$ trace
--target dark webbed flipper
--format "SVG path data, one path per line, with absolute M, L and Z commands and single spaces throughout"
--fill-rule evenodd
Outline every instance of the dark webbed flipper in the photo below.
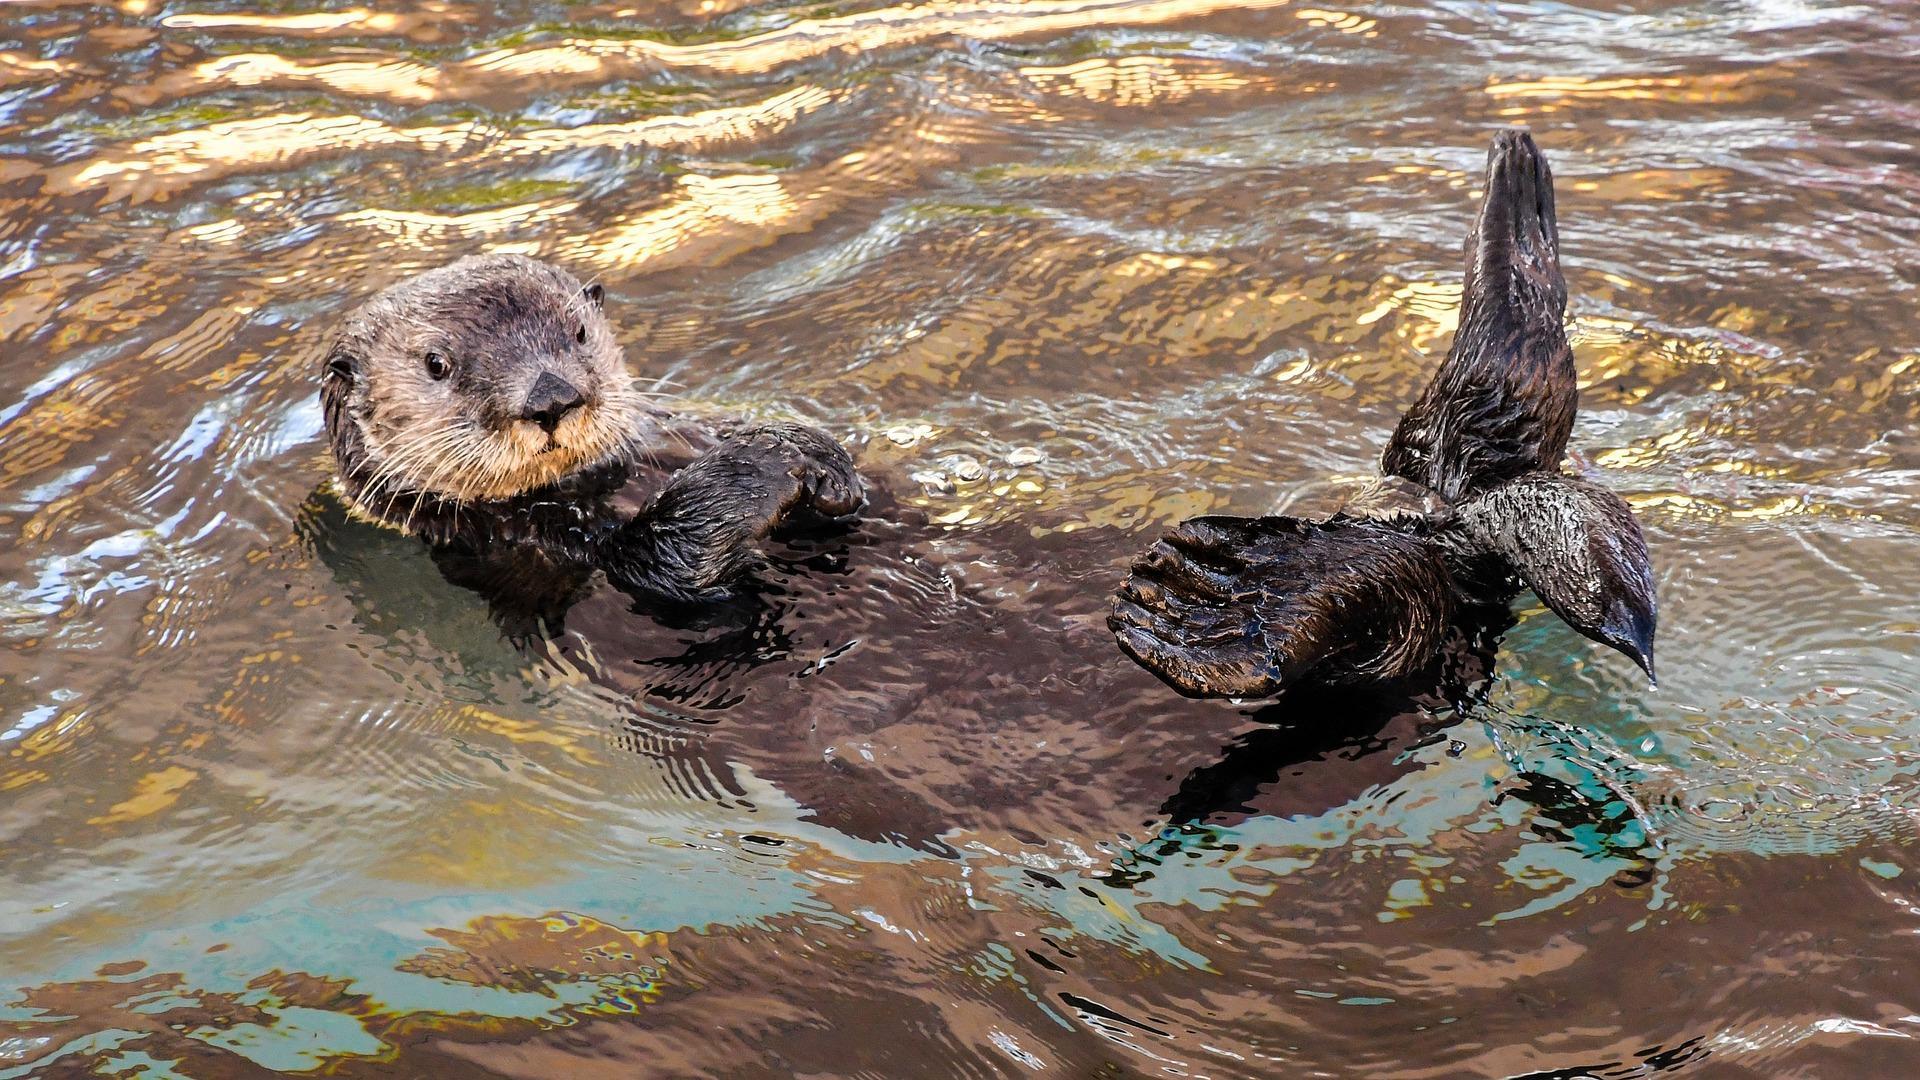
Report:
M 1136 562 L 1114 602 L 1108 622 L 1124 652 L 1184 695 L 1199 697 L 1264 697 L 1303 681 L 1334 682 L 1399 676 L 1424 665 L 1441 643 L 1452 617 L 1453 597 L 1443 550 L 1433 541 L 1376 523 L 1346 519 L 1315 523 L 1280 517 L 1258 518 L 1200 517 L 1182 523 Z
M 1501 556 L 1546 605 L 1577 631 L 1628 656 L 1654 679 L 1653 647 L 1657 623 L 1655 588 L 1649 554 L 1639 525 L 1625 501 L 1603 487 L 1561 474 L 1543 472 L 1520 477 L 1461 503 L 1457 508 L 1458 526 L 1475 548 Z
M 1560 269 L 1551 170 L 1529 134 L 1506 130 L 1497 135 L 1489 152 L 1483 203 L 1467 244 L 1466 274 L 1460 321 L 1449 355 L 1417 402 L 1405 413 L 1382 458 L 1383 471 L 1417 482 L 1453 501 L 1530 471 L 1557 468 L 1566 446 L 1577 407 L 1576 373 L 1563 328 L 1567 289 Z
M 728 586 L 759 560 L 757 542 L 773 533 L 846 521 L 865 504 L 864 486 L 847 451 L 822 431 L 797 424 L 769 424 L 726 433 L 719 445 L 676 473 L 644 511 L 604 541 L 601 563 L 618 583 L 673 600 L 703 602 L 723 595 Z
M 1378 484 L 1330 520 L 1199 518 L 1183 524 L 1137 563 L 1114 604 L 1109 623 L 1126 653 L 1181 692 L 1193 696 L 1264 697 L 1296 683 L 1393 678 L 1419 669 L 1437 650 L 1460 603 L 1496 602 L 1510 597 L 1516 573 L 1569 625 L 1633 658 L 1651 677 L 1655 611 L 1651 567 L 1640 531 L 1625 503 L 1601 488 L 1557 474 L 1577 410 L 1576 374 L 1562 324 L 1568 290 L 1560 269 L 1551 171 L 1529 135 L 1510 130 L 1497 135 L 1489 154 L 1483 203 L 1469 241 L 1460 324 L 1447 359 L 1400 423 L 1381 460 L 1385 473 L 1413 486 L 1411 494 Z

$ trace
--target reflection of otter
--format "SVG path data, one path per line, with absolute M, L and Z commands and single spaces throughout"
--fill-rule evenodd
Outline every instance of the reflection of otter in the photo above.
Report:
M 718 599 L 757 559 L 757 541 L 777 530 L 850 517 L 863 503 L 863 487 L 846 452 L 826 434 L 797 424 L 770 424 L 708 432 L 645 403 L 633 387 L 601 306 L 601 291 L 552 266 L 517 255 L 469 257 L 392 286 L 353 313 L 326 357 L 321 394 L 330 442 L 344 492 L 360 511 L 423 537 L 435 546 L 447 571 L 539 610 L 562 608 L 595 567 L 626 588 L 680 602 Z
M 1351 800 L 1357 792 L 1386 785 L 1419 765 L 1402 759 L 1409 747 L 1429 741 L 1482 703 L 1492 681 L 1498 637 L 1513 621 L 1504 610 L 1488 607 L 1473 610 L 1450 629 L 1448 639 L 1429 664 L 1411 677 L 1336 688 L 1311 683 L 1295 687 L 1250 714 L 1265 725 L 1239 735 L 1217 759 L 1191 769 L 1160 809 L 1170 823 L 1230 824 L 1255 813 L 1284 817 L 1315 817 Z M 1339 767 L 1326 762 L 1335 757 L 1345 760 Z
M 1420 670 L 1440 646 L 1462 607 L 1510 598 L 1515 575 L 1576 630 L 1633 658 L 1651 677 L 1655 611 L 1652 572 L 1641 531 L 1624 501 L 1602 487 L 1558 473 L 1576 411 L 1576 375 L 1562 325 L 1567 289 L 1559 267 L 1551 172 L 1529 135 L 1512 130 L 1496 136 L 1489 155 L 1484 201 L 1468 247 L 1462 314 L 1451 352 L 1418 402 L 1405 414 L 1382 459 L 1391 483 L 1413 484 L 1415 499 L 1348 507 L 1330 519 L 1203 517 L 1184 522 L 1134 565 L 1108 620 L 1124 652 L 1190 697 L 1263 697 L 1302 682 L 1335 683 L 1397 678 Z

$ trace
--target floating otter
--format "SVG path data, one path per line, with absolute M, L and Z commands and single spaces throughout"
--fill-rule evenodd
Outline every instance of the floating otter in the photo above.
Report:
M 1510 600 L 1516 577 L 1577 631 L 1624 653 L 1654 677 L 1655 594 L 1649 556 L 1639 527 L 1626 503 L 1605 488 L 1558 472 L 1577 409 L 1576 373 L 1562 326 L 1567 293 L 1559 265 L 1551 171 L 1529 135 L 1510 130 L 1497 135 L 1489 152 L 1484 199 L 1469 241 L 1462 313 L 1450 353 L 1421 397 L 1402 418 L 1381 460 L 1386 479 L 1327 519 L 1200 517 L 1182 523 L 1133 565 L 1107 620 L 1123 651 L 1177 690 L 1193 697 L 1265 697 L 1302 682 L 1337 683 L 1394 678 L 1416 672 L 1434 656 L 1460 608 Z
M 616 584 L 672 601 L 699 602 L 723 597 L 756 559 L 758 540 L 776 531 L 851 518 L 864 503 L 863 485 L 845 449 L 817 429 L 795 424 L 765 424 L 708 430 L 674 417 L 636 392 L 602 308 L 603 292 L 550 265 L 518 255 L 484 255 L 463 259 L 391 286 L 351 314 L 326 356 L 321 395 L 330 444 L 344 495 L 363 513 L 421 536 L 438 548 L 486 556 L 529 552 L 557 566 L 602 568 Z

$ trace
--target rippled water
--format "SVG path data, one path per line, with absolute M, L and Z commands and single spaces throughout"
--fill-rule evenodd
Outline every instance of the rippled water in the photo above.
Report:
M 1920 442 L 1920 19 L 1911 5 L 1382 3 L 1347 9 L 1215 0 L 968 0 L 813 7 L 716 0 L 425 6 L 416 12 L 126 0 L 118 5 L 8 3 L 0 14 L 0 1076 L 231 1076 L 323 1069 L 347 1076 L 1254 1075 L 1895 1075 L 1920 1057 L 1920 893 Z M 1660 690 L 1538 609 L 1519 606 L 1481 699 L 1457 708 L 1419 688 L 1300 696 L 1267 709 L 1180 700 L 1119 655 L 1099 620 L 1120 567 L 1168 523 L 1198 511 L 1257 513 L 1371 468 L 1383 437 L 1445 351 L 1487 132 L 1526 123 L 1555 163 L 1584 408 L 1574 445 L 1646 522 L 1663 592 Z M 410 540 L 349 520 L 329 491 L 315 392 L 320 346 L 343 310 L 403 274 L 477 250 L 531 251 L 603 281 L 634 367 L 704 411 L 813 418 L 847 439 L 885 495 L 855 537 L 783 554 L 761 603 L 670 626 L 597 592 L 551 643 L 519 648 Z

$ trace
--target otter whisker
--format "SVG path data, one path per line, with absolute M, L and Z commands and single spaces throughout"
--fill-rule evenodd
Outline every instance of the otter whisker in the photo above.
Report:
M 409 437 L 392 448 L 387 459 L 373 477 L 374 483 L 384 483 L 407 471 L 417 458 L 444 444 L 451 432 L 447 430 L 437 430 Z
M 411 436 L 394 448 L 389 457 L 370 479 L 367 485 L 371 488 L 385 485 L 410 469 L 417 459 L 427 456 L 436 451 L 458 432 L 450 428 L 441 428 L 416 436 Z
M 459 458 L 457 451 L 450 456 L 441 449 L 449 443 L 448 439 L 436 440 L 430 454 L 426 455 L 433 463 L 432 470 L 416 487 L 423 491 L 432 491 L 441 487 L 442 478 L 458 465 Z M 460 500 L 456 494 L 452 501 L 457 505 Z M 457 431 L 450 434 L 457 438 L 462 433 Z
M 348 352 L 368 378 L 322 380 L 322 400 L 336 464 L 358 510 L 441 544 L 468 538 L 481 546 L 528 543 L 566 559 L 599 562 L 623 580 L 686 598 L 702 598 L 750 563 L 750 546 L 810 496 L 834 514 L 860 489 L 850 459 L 830 438 L 796 425 L 771 425 L 717 448 L 654 401 L 671 396 L 672 379 L 634 380 L 596 300 L 598 278 L 585 285 L 564 271 L 522 256 L 497 254 L 463 259 L 390 286 L 352 315 L 329 357 Z M 683 448 L 697 461 L 719 455 L 700 469 L 680 470 L 671 484 L 676 496 L 647 510 L 671 526 L 633 551 L 612 552 L 604 540 L 629 526 L 613 497 L 627 470 L 600 468 L 650 458 L 664 463 Z M 429 348 L 454 358 L 459 377 L 422 357 Z
M 377 498 L 383 490 L 387 491 L 400 472 L 404 470 L 413 455 L 411 448 L 403 448 L 403 450 L 385 462 L 369 476 L 364 485 L 362 494 L 367 498 Z
M 458 425 L 448 425 L 421 435 L 409 437 L 394 450 L 392 455 L 370 479 L 367 485 L 367 494 L 377 498 L 380 489 L 400 479 L 417 464 L 443 454 L 446 447 L 461 435 Z M 406 493 L 406 486 L 391 487 L 381 516 L 385 517 L 390 514 L 395 501 Z M 409 515 L 409 519 L 418 512 L 419 504 L 417 499 L 414 509 Z

